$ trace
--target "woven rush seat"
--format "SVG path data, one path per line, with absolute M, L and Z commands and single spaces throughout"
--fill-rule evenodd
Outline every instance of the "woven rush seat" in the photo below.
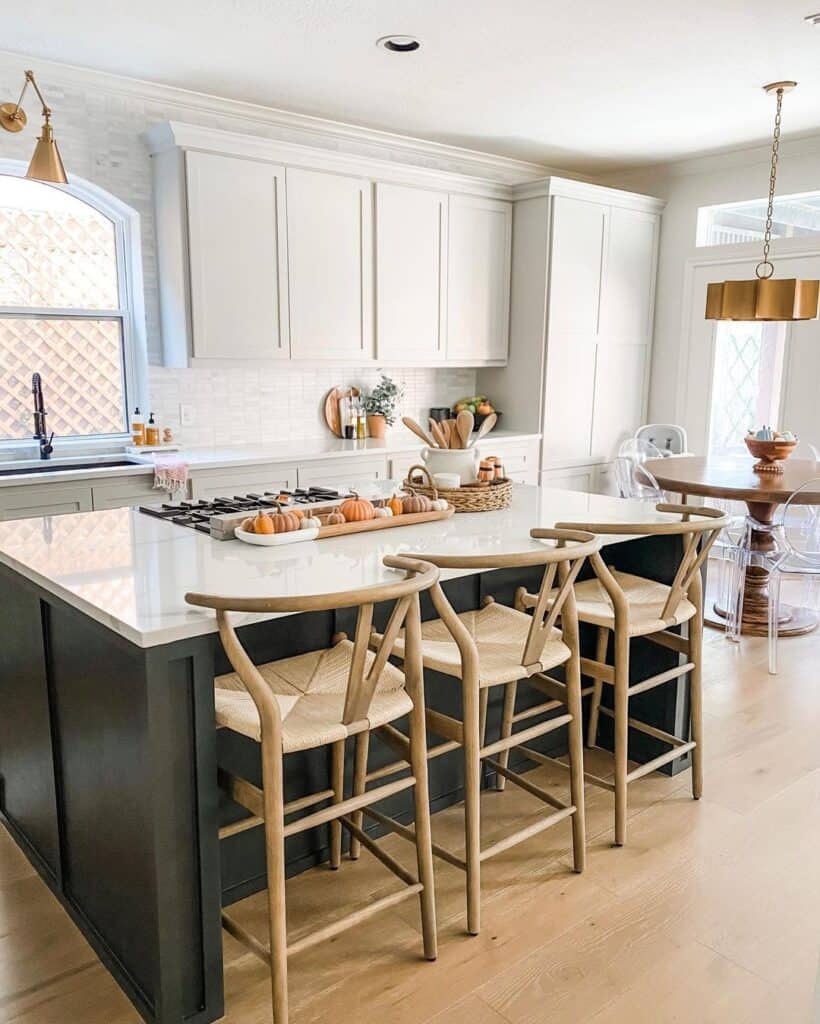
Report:
M 564 663 L 570 656 L 570 649 L 563 643 L 559 629 L 552 629 L 538 662 L 526 667 L 522 663 L 522 656 L 532 621 L 530 616 L 503 605 L 493 602 L 483 608 L 460 613 L 458 618 L 468 630 L 476 645 L 479 657 L 479 686 L 484 687 L 513 682 Z M 440 618 L 422 623 L 422 656 L 426 668 L 459 678 L 461 674 L 461 659 L 458 647 L 446 625 Z M 394 653 L 401 658 L 404 653 L 404 637 L 401 633 L 394 647 Z
M 283 753 L 291 753 L 343 740 L 352 734 L 342 720 L 354 643 L 345 639 L 333 647 L 256 666 L 270 688 L 281 710 Z M 229 673 L 215 678 L 215 707 L 217 723 L 261 743 L 260 719 L 254 702 L 236 673 Z M 405 689 L 403 673 L 388 662 L 381 673 L 367 716 L 371 730 L 410 713 L 413 704 Z M 373 652 L 367 652 L 365 672 L 369 669 L 374 659 Z
M 629 635 L 634 637 L 658 632 L 668 627 L 681 624 L 691 619 L 696 613 L 696 607 L 686 598 L 681 599 L 673 613 L 662 619 L 662 612 L 670 593 L 670 587 L 660 583 L 612 569 L 611 574 L 624 593 L 629 606 Z M 575 584 L 577 613 L 580 621 L 612 629 L 615 619 L 612 600 L 597 576 Z

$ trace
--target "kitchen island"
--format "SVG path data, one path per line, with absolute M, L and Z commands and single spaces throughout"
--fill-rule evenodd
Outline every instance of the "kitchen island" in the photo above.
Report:
M 245 831 L 218 847 L 218 827 L 247 813 L 218 795 L 217 764 L 254 778 L 257 749 L 248 740 L 216 732 L 213 722 L 213 677 L 227 669 L 212 613 L 185 605 L 186 591 L 250 597 L 296 595 L 360 588 L 395 577 L 382 563 L 384 555 L 405 553 L 501 555 L 533 548 L 530 528 L 568 521 L 654 522 L 661 518 L 649 504 L 581 493 L 516 486 L 511 509 L 270 549 L 216 540 L 128 508 L 0 523 L 0 696 L 0 812 L 7 827 L 144 1017 L 162 1024 L 204 1024 L 222 1015 L 222 962 L 219 908 L 264 886 L 264 851 L 257 830 Z M 238 616 L 245 646 L 259 663 L 329 645 L 333 633 L 350 628 L 350 613 L 343 610 L 294 616 Z M 606 562 L 669 583 L 676 565 L 676 539 L 662 536 L 638 539 L 608 536 Z M 457 610 L 476 608 L 487 593 L 509 604 L 516 586 L 538 582 L 525 571 L 442 571 L 445 590 Z M 635 700 L 635 716 L 679 736 L 688 711 L 685 681 L 673 680 Z M 461 798 L 460 766 L 456 754 L 432 761 L 430 780 L 434 810 Z M 327 766 L 316 753 L 289 757 L 286 799 L 295 799 L 325 777 Z M 674 666 L 677 654 L 636 640 L 631 667 L 637 678 Z M 287 851 L 293 873 L 324 859 L 326 839 L 320 832 L 304 834 Z M 446 711 L 456 689 L 429 675 L 428 702 Z M 661 750 L 650 737 L 635 735 L 629 755 L 646 761 Z M 498 728 L 498 709 L 491 706 L 488 729 Z

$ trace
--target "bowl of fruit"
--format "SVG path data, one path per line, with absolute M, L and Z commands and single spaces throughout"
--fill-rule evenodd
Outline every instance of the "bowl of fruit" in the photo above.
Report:
M 478 430 L 485 419 L 494 412 L 500 421 L 502 413 L 496 410 L 487 396 L 479 395 L 462 398 L 453 405 L 453 415 L 456 416 L 461 411 L 465 410 L 471 412 L 474 417 L 474 430 Z
M 765 426 L 757 430 L 749 430 L 745 438 L 747 448 L 752 456 L 758 460 L 753 467 L 754 472 L 779 473 L 783 472 L 782 462 L 791 455 L 798 443 L 798 438 L 790 431 L 777 431 L 770 427 Z

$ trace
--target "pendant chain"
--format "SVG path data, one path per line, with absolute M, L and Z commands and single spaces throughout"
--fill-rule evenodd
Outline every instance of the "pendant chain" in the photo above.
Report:
M 773 137 L 768 201 L 765 227 L 763 253 L 763 260 L 757 269 L 757 277 L 769 277 L 773 274 L 774 268 L 769 258 L 772 231 L 773 213 L 780 139 L 782 102 L 784 90 L 781 88 L 777 90 L 777 102 Z

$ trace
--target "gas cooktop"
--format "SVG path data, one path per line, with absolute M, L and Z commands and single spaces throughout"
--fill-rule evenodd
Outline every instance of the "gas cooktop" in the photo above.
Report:
M 262 494 L 250 493 L 242 496 L 224 497 L 215 497 L 209 500 L 183 501 L 175 504 L 166 503 L 159 506 L 140 506 L 139 511 L 166 521 L 203 532 L 215 539 L 225 540 L 234 539 L 234 529 L 244 518 L 258 510 L 270 509 L 281 503 L 282 507 L 311 506 L 331 507 L 350 495 L 336 490 L 312 486 L 306 489 L 300 487 L 292 491 L 266 492 Z

